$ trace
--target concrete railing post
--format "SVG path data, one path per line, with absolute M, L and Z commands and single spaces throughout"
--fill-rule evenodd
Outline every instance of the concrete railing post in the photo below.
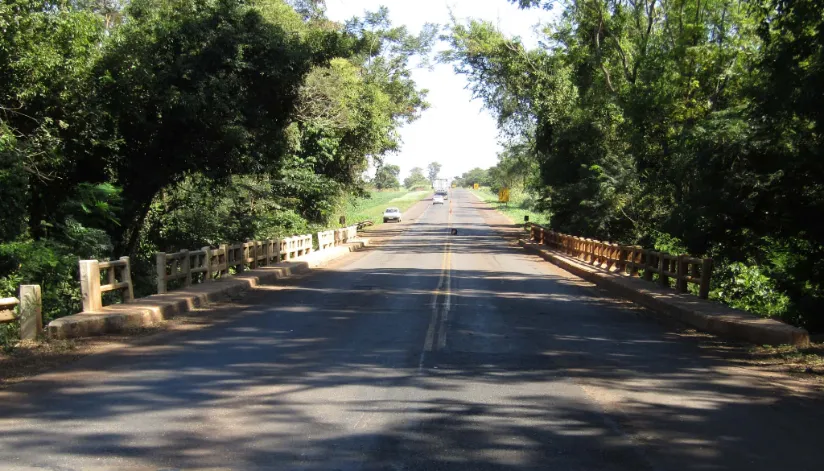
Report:
M 157 290 L 158 294 L 164 294 L 167 292 L 166 273 L 166 253 L 158 252 L 156 255 L 156 266 L 157 286 Z
M 127 283 L 127 288 L 123 292 L 123 298 L 124 302 L 132 302 L 134 299 L 134 294 L 133 285 L 131 277 L 130 266 L 130 259 L 127 255 L 123 257 L 120 257 L 120 261 L 124 262 L 124 267 L 122 268 L 121 277 L 123 282 Z
M 659 284 L 664 287 L 669 287 L 669 280 L 665 272 L 668 268 L 668 262 L 664 253 L 659 253 L 658 258 L 658 266 Z
M 220 253 L 217 258 L 217 265 L 225 270 L 223 273 L 219 273 L 222 280 L 223 276 L 228 274 L 229 253 L 228 252 L 229 248 L 229 244 L 220 244 L 218 249 Z M 222 261 L 220 260 L 222 255 Z
M 36 339 L 38 333 L 42 331 L 43 327 L 42 314 L 42 304 L 41 289 L 39 285 L 20 285 L 20 302 L 19 306 L 20 324 L 20 338 L 23 340 L 32 340 Z
M 653 260 L 655 257 L 656 252 L 648 250 L 643 252 L 644 256 L 644 270 L 643 279 L 647 281 L 652 281 L 654 272 L 653 269 L 655 266 Z
M 205 271 L 204 272 L 203 279 L 204 283 L 211 282 L 213 281 L 212 276 L 212 267 L 211 260 L 212 256 L 211 253 L 211 249 L 208 245 L 201 248 L 204 254 L 204 263 L 203 261 Z
M 96 260 L 81 260 L 79 262 L 82 305 L 84 312 L 93 312 L 102 310 L 102 303 L 100 286 L 100 273 L 99 262 Z
M 710 290 L 710 282 L 712 273 L 713 265 L 713 259 L 703 259 L 701 266 L 701 274 L 699 289 L 699 297 L 703 299 L 708 299 L 708 295 Z
M 687 289 L 688 283 L 687 279 L 689 272 L 689 263 L 685 260 L 688 256 L 682 254 L 677 257 L 677 266 L 676 289 L 680 292 L 686 293 L 689 290 Z
M 233 250 L 234 263 L 237 263 L 236 268 L 236 274 L 241 274 L 245 269 L 245 265 L 247 252 L 245 244 L 241 243 L 240 244 L 236 244 Z
M 191 275 L 191 259 L 190 254 L 188 250 L 181 250 L 182 257 L 181 262 L 181 271 L 183 275 L 184 282 L 184 286 L 187 287 L 191 286 L 192 282 Z

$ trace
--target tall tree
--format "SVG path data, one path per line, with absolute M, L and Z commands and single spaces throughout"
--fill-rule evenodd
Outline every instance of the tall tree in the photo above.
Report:
M 374 178 L 373 183 L 377 189 L 395 189 L 400 187 L 399 179 L 398 179 L 401 169 L 396 165 L 386 164 L 378 167 Z
M 404 186 L 409 189 L 412 189 L 420 187 L 425 187 L 429 185 L 427 178 L 423 175 L 423 169 L 419 167 L 415 167 L 410 170 L 410 175 L 404 179 Z
M 818 223 L 806 216 L 824 204 L 820 120 L 823 61 L 821 0 L 771 1 L 760 4 L 722 0 L 685 0 L 676 2 L 611 0 L 570 0 L 560 3 L 543 0 L 509 0 L 526 8 L 556 6 L 563 10 L 557 22 L 546 26 L 540 47 L 529 50 L 516 38 L 506 38 L 492 24 L 475 21 L 454 25 L 447 38 L 452 47 L 441 56 L 469 78 L 473 93 L 497 114 L 501 132 L 525 146 L 518 155 L 528 156 L 541 178 L 531 183 L 557 229 L 587 236 L 655 246 L 660 249 L 713 255 L 720 269 L 715 296 L 734 305 L 747 307 L 748 299 L 772 299 L 775 310 L 754 302 L 750 306 L 768 316 L 777 312 L 796 323 L 824 328 L 822 312 L 824 265 L 817 263 L 824 238 Z M 747 279 L 730 268 L 743 263 L 755 275 Z M 500 162 L 494 173 L 507 174 L 510 155 Z M 746 290 L 723 288 L 747 285 Z
M 431 162 L 427 168 L 427 172 L 430 183 L 434 184 L 434 181 L 439 177 L 440 171 L 442 167 L 440 163 L 436 162 Z

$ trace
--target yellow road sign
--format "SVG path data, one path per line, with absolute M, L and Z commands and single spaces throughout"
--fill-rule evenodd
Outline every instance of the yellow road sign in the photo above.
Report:
M 500 188 L 498 196 L 499 202 L 504 203 L 508 203 L 510 199 L 510 189 L 508 188 Z
M 477 190 L 479 189 L 479 185 L 478 183 L 474 183 L 473 188 L 473 189 Z

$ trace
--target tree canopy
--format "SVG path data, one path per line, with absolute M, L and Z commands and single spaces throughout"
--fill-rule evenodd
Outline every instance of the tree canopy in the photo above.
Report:
M 429 188 L 430 184 L 429 180 L 424 176 L 423 169 L 419 167 L 415 167 L 410 170 L 410 175 L 404 179 L 404 185 L 407 189 L 422 188 Z
M 398 127 L 416 119 L 427 106 L 425 94 L 411 79 L 411 60 L 426 59 L 438 29 L 428 24 L 418 34 L 390 24 L 386 8 L 340 24 L 326 19 L 322 1 L 312 0 L 51 0 L 8 0 L 0 3 L 0 198 L 0 295 L 13 292 L 20 281 L 44 284 L 44 297 L 58 296 L 44 303 L 61 305 L 61 313 L 72 312 L 75 293 L 56 289 L 74 276 L 77 257 L 134 256 L 137 281 L 151 273 L 148 259 L 152 250 L 269 234 L 331 222 L 342 198 L 364 193 L 364 170 L 399 148 Z
M 442 165 L 437 162 L 431 162 L 427 167 L 427 174 L 429 182 L 434 185 L 434 180 L 438 179 Z
M 378 189 L 396 189 L 400 187 L 399 177 L 401 169 L 396 165 L 386 164 L 378 167 L 373 182 L 374 186 Z
M 817 216 L 824 213 L 824 160 L 821 129 L 824 59 L 824 3 L 820 0 L 750 2 L 685 0 L 676 2 L 611 0 L 510 0 L 524 8 L 560 8 L 559 20 L 544 26 L 541 44 L 533 50 L 499 32 L 493 24 L 477 21 L 454 24 L 446 39 L 452 47 L 441 56 L 469 79 L 474 95 L 496 114 L 502 135 L 510 141 L 498 166 L 488 175 L 511 185 L 511 176 L 523 176 L 521 183 L 536 193 L 539 207 L 550 214 L 553 227 L 564 232 L 714 257 L 717 267 L 715 298 L 766 315 L 777 315 L 815 330 L 824 328 L 824 244 L 824 232 Z

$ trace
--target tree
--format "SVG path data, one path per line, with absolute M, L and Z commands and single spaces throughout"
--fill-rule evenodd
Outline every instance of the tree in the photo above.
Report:
M 456 178 L 455 185 L 463 187 L 471 187 L 476 183 L 482 186 L 489 186 L 488 173 L 487 169 L 475 168 L 467 172 L 464 172 L 460 178 Z
M 425 188 L 429 187 L 429 182 L 423 173 L 423 169 L 419 167 L 412 168 L 408 177 L 404 179 L 404 186 L 409 189 L 420 188 Z
M 440 171 L 442 167 L 440 163 L 436 162 L 431 162 L 427 168 L 428 178 L 431 184 L 434 185 L 434 181 L 438 178 Z
M 399 147 L 398 127 L 417 118 L 426 105 L 425 94 L 411 78 L 411 61 L 420 56 L 425 61 L 438 29 L 430 24 L 417 34 L 390 24 L 386 8 L 340 25 L 325 18 L 323 0 L 7 0 L 0 2 L 0 199 L 0 297 L 10 294 L 21 280 L 43 284 L 44 298 L 58 307 L 45 307 L 48 316 L 76 312 L 76 264 L 76 259 L 131 255 L 137 292 L 151 285 L 150 252 L 255 237 L 265 237 L 325 227 L 345 197 L 364 193 L 363 171 Z M 396 180 L 399 169 L 387 168 Z
M 558 22 L 546 28 L 539 47 L 529 50 L 516 38 L 506 38 L 492 24 L 476 21 L 455 25 L 445 38 L 452 46 L 440 57 L 469 79 L 472 93 L 497 115 L 500 132 L 521 148 L 508 147 L 490 176 L 500 184 L 510 184 L 513 176 L 523 175 L 557 230 L 671 251 L 712 255 L 720 273 L 736 278 L 724 286 L 747 287 L 713 292 L 717 298 L 737 306 L 747 305 L 765 315 L 779 315 L 794 323 L 824 330 L 824 234 L 817 220 L 808 216 L 824 211 L 824 151 L 821 116 L 824 24 L 821 0 L 771 1 L 756 4 L 722 0 L 677 2 L 609 0 L 571 0 L 560 4 L 546 0 L 509 0 L 524 8 L 563 8 Z M 747 298 L 771 299 L 765 303 L 748 303 Z
M 401 187 L 398 179 L 400 172 L 400 168 L 399 166 L 388 164 L 390 165 L 382 165 L 377 168 L 373 183 L 376 188 L 381 190 L 386 189 L 395 189 Z

